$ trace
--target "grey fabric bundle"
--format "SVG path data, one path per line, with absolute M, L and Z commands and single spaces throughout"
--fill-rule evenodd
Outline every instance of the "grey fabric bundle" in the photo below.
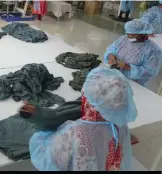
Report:
M 44 42 L 48 40 L 48 38 L 46 34 L 42 31 L 38 30 L 36 30 L 32 28 L 27 24 L 25 23 L 21 23 L 16 22 L 9 24 L 4 27 L 2 27 L 2 30 L 8 34 L 20 40 L 27 42 L 35 43 Z
M 102 62 L 96 58 L 98 58 L 98 55 L 85 53 L 79 53 L 65 52 L 67 53 L 63 53 L 57 56 L 56 59 L 57 63 L 62 64 L 64 66 L 68 68 L 74 69 L 78 69 L 82 70 L 85 69 L 90 69 L 90 70 L 97 67 Z
M 49 107 L 55 105 L 53 104 L 57 104 L 59 105 L 65 102 L 65 100 L 61 97 L 57 95 L 52 94 L 51 92 L 45 90 L 49 90 L 51 91 L 55 90 L 59 87 L 62 82 L 64 82 L 63 78 L 61 77 L 54 78 L 54 76 L 48 72 L 48 69 L 42 64 L 37 64 L 33 63 L 35 64 L 28 64 L 24 66 L 19 70 L 13 73 L 9 73 L 8 75 L 4 75 L 0 76 L 0 100 L 6 99 L 12 96 L 12 98 L 16 101 L 21 101 L 19 100 L 27 101 L 31 103 L 34 103 L 45 107 Z
M 83 85 L 89 72 L 89 70 L 87 69 L 79 71 L 77 71 L 72 73 L 73 79 L 74 80 L 69 81 L 69 85 L 75 90 L 77 91 L 81 91 Z
M 3 36 L 7 35 L 5 32 L 0 32 L 0 40 Z
M 79 99 L 71 102 L 67 102 L 62 105 L 54 110 L 40 107 L 37 107 L 35 114 L 30 118 L 27 119 L 21 118 L 19 114 L 17 114 L 8 118 L 4 120 L 0 121 L 0 151 L 11 159 L 15 161 L 21 160 L 22 159 L 26 159 L 30 158 L 29 149 L 29 141 L 33 134 L 38 131 L 43 130 L 52 131 L 56 131 L 59 126 L 63 123 L 68 120 L 76 120 L 80 118 L 81 116 L 81 99 Z

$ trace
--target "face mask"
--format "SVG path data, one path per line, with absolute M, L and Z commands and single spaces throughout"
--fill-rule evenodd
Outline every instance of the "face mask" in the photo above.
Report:
M 131 42 L 136 42 L 138 40 L 135 38 L 129 38 L 127 39 Z

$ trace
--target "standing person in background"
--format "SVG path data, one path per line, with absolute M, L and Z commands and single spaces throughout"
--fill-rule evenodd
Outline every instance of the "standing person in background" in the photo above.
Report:
M 119 19 L 122 19 L 123 18 L 123 14 L 125 14 L 125 20 L 129 20 L 129 16 L 130 14 L 133 10 L 133 4 L 134 2 L 130 0 L 125 1 L 127 0 L 122 0 L 121 2 L 121 6 L 120 10 Z
M 131 79 L 144 86 L 145 86 L 147 81 L 148 81 L 158 74 L 160 70 L 162 62 L 162 50 L 157 44 L 150 40 L 148 38 L 149 35 L 153 34 L 154 30 L 152 26 L 149 22 L 139 19 L 135 19 L 125 24 L 126 35 L 122 36 L 110 46 L 109 45 L 106 52 L 104 55 L 104 63 L 106 63 L 112 65 L 117 64 L 117 66 L 120 70 L 126 77 Z
M 37 15 L 38 20 L 41 20 L 42 18 L 42 16 L 46 15 L 47 11 L 47 1 L 45 1 L 39 0 L 41 1 L 36 0 L 34 1 L 33 14 Z
M 150 8 L 144 13 L 143 14 L 141 18 L 141 19 L 149 22 L 153 26 L 155 31 L 153 32 L 156 34 L 162 34 L 162 0 L 160 0 L 159 3 L 159 5 L 158 6 L 154 6 L 151 8 Z

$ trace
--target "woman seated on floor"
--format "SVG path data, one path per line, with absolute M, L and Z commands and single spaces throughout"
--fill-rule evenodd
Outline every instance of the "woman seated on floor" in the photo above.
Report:
M 131 79 L 144 86 L 145 86 L 146 82 L 148 81 L 158 74 L 160 70 L 162 61 L 162 51 L 160 47 L 152 41 L 148 39 L 148 35 L 154 34 L 154 30 L 151 24 L 146 21 L 138 19 L 135 19 L 125 24 L 126 35 L 122 36 L 110 46 L 109 45 L 106 52 L 104 55 L 104 63 L 109 64 L 114 66 L 115 65 L 126 77 Z
M 131 170 L 131 154 L 130 133 L 127 124 L 135 120 L 137 113 L 136 107 L 133 100 L 133 94 L 132 90 L 124 76 L 117 70 L 113 69 L 109 69 L 106 67 L 99 67 L 94 69 L 89 73 L 83 86 L 82 95 L 82 104 L 81 111 L 82 115 L 81 118 L 75 121 L 68 121 L 63 124 L 55 131 L 43 131 L 35 133 L 31 139 L 29 145 L 30 149 L 31 161 L 36 168 L 41 171 L 101 171 L 124 170 Z M 36 107 L 30 105 L 24 105 L 25 111 L 34 112 Z

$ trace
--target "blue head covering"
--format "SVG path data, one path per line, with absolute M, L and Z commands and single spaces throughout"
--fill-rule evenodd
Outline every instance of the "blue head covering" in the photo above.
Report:
M 148 22 L 145 20 L 137 19 L 133 19 L 135 20 L 130 21 L 125 24 L 125 29 L 127 34 L 152 34 L 154 33 L 154 29 L 152 25 Z
M 83 86 L 84 91 L 84 95 L 87 99 L 90 104 L 99 112 L 105 120 L 109 121 L 116 125 L 120 126 L 128 124 L 130 122 L 134 121 L 137 115 L 137 112 L 135 104 L 133 100 L 133 94 L 132 90 L 125 77 L 117 70 L 111 69 L 104 67 L 98 67 L 89 73 Z

